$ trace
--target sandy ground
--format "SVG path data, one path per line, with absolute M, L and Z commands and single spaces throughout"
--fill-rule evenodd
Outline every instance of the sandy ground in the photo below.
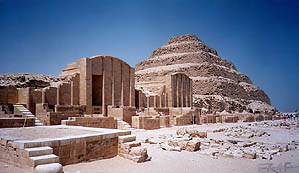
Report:
M 263 172 L 295 173 L 299 173 L 299 149 L 292 151 L 284 152 L 280 155 L 276 155 L 272 160 L 256 159 L 245 159 L 227 158 L 219 156 L 218 159 L 214 159 L 207 155 L 200 154 L 200 152 L 191 152 L 183 151 L 179 152 L 162 150 L 158 144 L 154 144 L 142 143 L 142 145 L 148 149 L 148 154 L 152 157 L 151 161 L 143 163 L 136 163 L 118 156 L 111 159 L 99 160 L 95 161 L 64 166 L 64 171 L 67 173 L 97 173 L 101 172 L 110 173 L 115 172 L 122 173 L 143 172 L 141 173 L 166 172 L 184 172 L 189 173 L 196 172 L 219 172 L 223 173 L 240 172 L 258 172 L 265 173 Z M 251 140 L 256 140 L 274 143 L 286 143 L 295 140 L 299 140 L 299 133 L 298 129 L 291 130 L 269 127 L 261 127 L 257 126 L 252 128 L 261 129 L 268 132 L 270 136 L 261 137 Z M 161 135 L 175 134 L 176 130 L 182 126 L 178 127 L 164 128 L 156 130 L 137 130 L 131 133 L 137 136 L 137 142 L 147 137 L 157 137 Z M 208 138 L 219 139 L 224 139 L 228 138 L 222 133 L 212 133 L 212 130 L 224 127 L 230 127 L 240 125 L 247 125 L 244 123 L 236 123 L 232 124 L 216 124 L 193 126 L 184 126 L 187 127 L 193 127 L 203 131 L 208 130 Z M 28 172 L 28 170 L 22 170 L 0 162 L 0 173 L 5 172 L 14 172 L 19 173 L 24 172 Z

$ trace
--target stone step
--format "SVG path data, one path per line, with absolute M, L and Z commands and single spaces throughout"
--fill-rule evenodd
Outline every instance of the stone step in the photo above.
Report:
M 35 126 L 44 126 L 44 124 L 42 123 L 35 123 Z
M 35 123 L 41 123 L 41 121 L 37 119 L 35 119 Z
M 36 117 L 33 115 L 25 115 L 25 117 L 32 118 Z
M 24 105 L 21 105 L 15 104 L 14 107 L 24 107 Z
M 53 163 L 59 163 L 59 157 L 53 154 L 47 154 L 49 155 L 44 155 L 40 156 L 30 157 L 30 159 L 32 162 L 32 166 L 34 167 L 38 165 L 48 164 Z
M 125 149 L 129 149 L 135 147 L 141 146 L 141 143 L 136 141 L 132 141 L 132 142 L 121 143 L 120 146 L 121 144 L 121 148 Z
M 29 111 L 21 111 L 21 113 L 26 114 L 33 114 Z
M 32 157 L 46 155 L 53 154 L 53 148 L 49 147 L 37 147 L 35 148 L 28 148 L 24 149 L 26 153 L 27 158 L 28 157 Z
M 29 110 L 27 108 L 23 106 L 18 106 L 20 107 L 16 107 L 17 109 L 22 110 Z
M 124 143 L 129 142 L 136 141 L 136 136 L 134 135 L 127 135 L 123 136 L 119 136 L 118 139 L 119 144 L 120 143 Z
M 63 173 L 63 168 L 61 164 L 59 163 L 51 163 L 49 164 L 44 164 L 36 166 L 34 170 L 35 173 Z

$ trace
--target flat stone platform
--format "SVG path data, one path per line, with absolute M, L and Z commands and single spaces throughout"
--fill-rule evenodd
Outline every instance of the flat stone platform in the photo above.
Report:
M 19 128 L 12 128 L 0 129 L 0 138 L 3 138 L 15 141 L 16 140 L 31 140 L 47 138 L 57 138 L 62 137 L 75 136 L 91 134 L 98 134 L 102 132 L 110 132 L 110 129 L 103 129 L 103 130 L 92 128 L 84 128 L 79 127 L 58 125 L 59 126 L 42 126 Z
M 131 131 L 115 129 L 96 128 L 76 126 L 57 125 L 57 126 L 30 127 L 20 128 L 12 128 L 0 129 L 0 160 L 21 167 L 36 167 L 41 161 L 37 162 L 33 156 L 32 158 L 28 152 L 39 152 L 38 159 L 42 156 L 42 158 L 51 156 L 52 160 L 47 162 L 51 163 L 58 162 L 65 165 L 87 161 L 91 159 L 102 159 L 114 157 L 118 154 L 118 136 L 130 135 Z M 46 153 L 45 156 L 41 153 Z M 40 150 L 46 150 L 44 151 L 38 151 Z

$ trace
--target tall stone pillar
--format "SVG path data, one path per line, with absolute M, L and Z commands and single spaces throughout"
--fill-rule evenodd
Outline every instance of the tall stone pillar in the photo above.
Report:
M 185 99 L 186 103 L 186 107 L 190 107 L 190 103 L 189 105 L 190 99 L 190 85 L 189 87 L 190 83 L 190 79 L 188 77 L 186 80 L 186 98 Z
M 150 106 L 150 96 L 146 97 L 147 99 L 147 108 L 151 107 Z
M 190 97 L 189 95 L 190 99 L 190 102 L 189 102 L 191 109 L 193 106 L 193 90 L 192 85 L 192 81 L 190 78 L 190 85 L 189 83 L 190 87 Z
M 121 105 L 123 108 L 124 104 L 124 89 L 123 74 L 123 65 L 121 62 Z
M 46 103 L 45 99 L 46 101 L 45 95 L 45 91 L 46 90 L 42 89 L 42 104 L 45 104 Z
M 138 91 L 138 95 L 139 99 L 138 98 L 139 102 L 138 104 L 140 104 L 138 106 L 140 107 L 138 108 L 143 107 L 142 102 L 143 97 L 142 96 L 142 92 L 140 91 Z
M 106 116 L 107 116 L 108 110 L 107 111 L 108 105 L 112 105 L 112 83 L 113 79 L 111 78 L 112 74 L 112 68 L 111 70 L 112 63 L 112 59 L 109 57 L 104 57 L 102 61 L 103 67 L 102 65 L 103 73 L 103 87 L 102 92 L 103 90 L 102 97 L 102 114 Z
M 105 66 L 104 62 L 105 62 L 104 58 L 103 57 L 102 64 L 102 73 L 103 77 L 101 78 L 103 78 L 102 83 L 102 114 L 105 115 L 106 113 L 105 102 L 106 104 L 105 99 L 105 82 L 106 84 L 105 77 L 106 77 Z
M 177 94 L 176 98 L 177 96 L 177 107 L 181 107 L 181 75 L 180 74 L 176 75 L 177 77 L 177 91 L 176 96 Z
M 80 85 L 79 94 L 79 104 L 81 105 L 85 105 L 86 107 L 86 112 L 87 114 L 91 114 L 92 112 L 92 70 L 92 66 L 91 62 L 89 58 L 84 58 L 80 59 L 80 82 L 79 87 Z
M 130 96 L 129 105 L 130 107 L 134 107 L 135 105 L 135 69 L 133 68 L 129 68 L 130 70 L 129 69 L 130 73 L 129 72 L 130 76 Z
M 27 102 L 26 106 L 28 110 L 30 110 L 31 102 L 31 89 L 29 86 L 27 89 L 27 97 L 26 104 Z
M 185 91 L 184 93 L 185 87 L 185 81 L 184 83 L 185 79 L 185 75 L 181 75 L 181 107 L 184 107 Z
M 160 100 L 159 107 L 162 108 L 162 97 L 164 97 L 164 93 L 163 93 L 159 96 Z
M 115 84 L 114 69 L 113 67 L 114 63 L 112 58 L 111 61 L 111 68 L 112 74 L 111 79 L 112 79 L 111 83 L 112 81 L 111 86 L 111 90 L 112 94 L 111 92 L 112 96 L 112 106 L 115 106 Z
M 58 84 L 57 89 L 57 94 L 56 101 L 57 99 L 56 104 L 59 105 L 60 105 L 60 86 Z
M 70 83 L 71 87 L 70 85 L 71 91 L 71 105 L 74 105 L 74 83 L 72 80 Z

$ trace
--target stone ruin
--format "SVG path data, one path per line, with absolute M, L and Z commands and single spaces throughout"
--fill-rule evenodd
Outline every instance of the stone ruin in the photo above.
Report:
M 264 92 L 264 91 L 254 85 L 253 84 L 249 77 L 237 71 L 236 67 L 230 62 L 220 57 L 216 50 L 208 46 L 196 36 L 191 34 L 184 35 L 172 38 L 164 45 L 153 52 L 150 58 L 139 63 L 135 67 L 136 83 L 154 81 L 159 81 L 163 80 L 165 76 L 174 73 L 183 73 L 192 79 L 193 102 L 195 107 L 201 108 L 201 114 L 217 114 L 234 113 L 238 114 L 243 113 L 251 113 L 274 114 L 278 111 L 271 105 L 269 97 Z
M 141 147 L 141 143 L 136 141 L 136 136 L 131 135 L 129 130 L 136 129 L 157 129 L 163 127 L 209 123 L 226 123 L 242 121 L 247 122 L 280 119 L 277 110 L 272 106 L 268 97 L 262 90 L 252 84 L 251 80 L 245 75 L 237 71 L 234 65 L 218 56 L 216 51 L 206 45 L 194 35 L 189 34 L 173 38 L 165 45 L 155 50 L 148 60 L 139 63 L 133 68 L 120 59 L 109 56 L 96 56 L 88 58 L 82 58 L 66 66 L 59 77 L 51 77 L 26 74 L 13 75 L 7 74 L 0 76 L 0 128 L 17 127 L 63 125 L 67 127 L 83 126 L 85 128 L 105 128 L 114 130 L 93 136 L 80 136 L 81 142 L 79 147 L 73 138 L 49 140 L 24 140 L 12 138 L 1 137 L 1 160 L 5 160 L 11 163 L 33 167 L 45 164 L 58 163 L 57 156 L 61 164 L 65 165 L 95 158 L 99 159 L 117 155 L 139 162 L 150 160 L 145 147 Z M 107 154 L 99 152 L 98 155 L 88 155 L 88 150 L 96 149 L 104 143 L 107 138 Z M 186 145 L 183 149 L 195 151 L 200 143 L 196 141 L 187 140 Z M 67 155 L 63 151 L 63 147 L 77 152 Z M 39 161 L 48 159 L 43 157 L 49 157 L 48 161 Z M 55 155 L 50 158 L 49 154 Z

